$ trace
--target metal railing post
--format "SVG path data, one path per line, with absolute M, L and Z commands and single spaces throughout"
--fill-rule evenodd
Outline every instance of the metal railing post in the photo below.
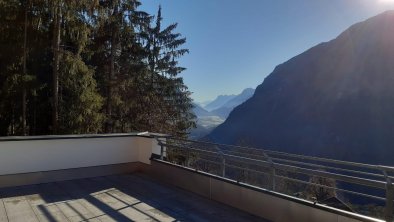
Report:
M 386 190 L 386 203 L 385 214 L 385 218 L 387 222 L 392 222 L 394 218 L 393 214 L 393 210 L 394 192 L 394 188 L 392 183 L 387 183 Z
M 274 164 L 272 164 L 271 167 L 271 187 L 274 192 L 276 188 L 276 171 L 274 167 Z
M 162 143 L 160 143 L 161 150 L 160 151 L 160 160 L 163 160 L 164 158 L 164 147 Z
M 263 154 L 266 159 L 267 157 L 267 159 L 270 164 L 270 185 L 271 190 L 275 191 L 276 187 L 276 171 L 274 163 L 271 158 L 272 157 L 268 156 L 264 151 Z
M 190 161 L 191 163 L 190 158 L 191 158 L 190 151 L 191 153 L 190 149 L 187 149 L 187 153 L 186 164 L 187 167 L 190 167 Z
M 225 170 L 226 166 L 226 163 L 224 155 L 222 155 L 222 177 L 225 177 L 226 173 L 226 168 Z
M 383 174 L 385 175 L 387 183 L 386 184 L 386 197 L 385 216 L 385 220 L 388 222 L 392 222 L 394 218 L 393 211 L 394 192 L 394 187 L 392 182 L 386 171 L 387 170 L 383 170 Z
M 220 150 L 218 150 L 218 152 L 221 158 L 221 163 L 222 177 L 225 177 L 225 169 L 226 165 L 224 152 Z

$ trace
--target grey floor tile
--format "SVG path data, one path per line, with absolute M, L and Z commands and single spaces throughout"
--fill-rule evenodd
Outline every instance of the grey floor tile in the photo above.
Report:
M 181 221 L 264 221 L 262 219 L 222 204 L 207 199 L 192 193 L 161 183 L 142 174 L 132 174 L 130 175 L 117 175 L 67 181 L 4 189 L 0 189 L 0 222 L 17 221 L 63 222 L 84 221 L 100 222 L 127 221 L 161 221 L 166 222 Z
M 7 216 L 3 201 L 4 200 L 0 199 L 0 222 L 8 222 Z
M 40 221 L 38 219 L 26 198 L 23 198 L 19 196 L 17 197 L 10 197 L 3 199 L 4 203 L 4 207 L 5 207 L 8 219 L 11 222 L 36 222 Z

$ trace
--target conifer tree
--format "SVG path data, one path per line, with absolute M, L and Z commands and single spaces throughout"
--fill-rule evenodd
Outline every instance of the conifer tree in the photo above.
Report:
M 101 128 L 103 117 L 101 113 L 102 101 L 102 97 L 98 94 L 96 81 L 94 78 L 94 70 L 84 62 L 83 57 L 89 54 L 86 47 L 89 43 L 90 39 L 91 28 L 86 20 L 85 14 L 87 5 L 83 1 L 65 4 L 63 9 L 65 13 L 63 17 L 64 28 L 62 38 L 61 53 L 61 64 L 59 68 L 59 122 L 61 123 L 59 128 L 61 133 L 71 133 L 75 134 L 82 133 L 97 133 Z
M 28 28 L 27 19 L 29 7 L 28 1 L 0 1 L 0 30 L 2 34 L 0 37 L 0 89 L 0 121 L 1 127 L 0 131 L 2 134 L 17 135 L 26 135 L 26 119 L 27 109 L 26 100 L 28 84 L 31 79 L 31 76 L 27 75 L 26 63 L 27 57 L 27 37 L 26 33 Z
M 191 106 L 190 93 L 178 74 L 184 70 L 178 63 L 178 59 L 189 51 L 181 48 L 185 41 L 180 34 L 175 33 L 176 24 L 163 29 L 161 24 L 162 18 L 160 9 L 157 18 L 137 9 L 141 3 L 136 0 L 67 1 L 63 0 L 0 0 L 0 76 L 0 135 L 28 135 L 46 134 L 118 132 L 143 131 L 147 130 L 184 136 L 189 127 L 193 126 L 193 117 L 190 111 Z
M 106 99 L 105 104 L 105 112 L 106 116 L 104 132 L 120 132 L 135 129 L 130 127 L 135 120 L 130 120 L 129 116 L 133 114 L 131 106 L 136 102 L 132 100 L 135 87 L 133 79 L 139 71 L 142 59 L 140 55 L 144 53 L 136 39 L 135 26 L 140 26 L 146 20 L 147 14 L 136 10 L 140 3 L 134 0 L 121 0 L 117 1 L 102 1 L 98 8 L 98 15 L 95 19 L 95 24 L 94 43 L 93 48 L 94 54 L 92 62 L 98 65 L 97 74 L 101 92 Z
M 150 125 L 154 131 L 165 132 L 180 136 L 184 136 L 188 128 L 195 127 L 194 115 L 191 111 L 192 107 L 192 102 L 190 98 L 190 93 L 187 87 L 183 82 L 183 78 L 178 75 L 186 69 L 179 66 L 179 58 L 190 51 L 181 47 L 186 43 L 186 38 L 182 37 L 180 33 L 174 33 L 177 27 L 177 23 L 172 24 L 163 29 L 161 24 L 163 19 L 161 12 L 161 5 L 159 7 L 154 26 L 148 28 L 146 48 L 148 52 L 148 67 L 150 74 L 151 87 L 150 88 L 153 94 L 149 101 L 153 102 L 149 105 L 155 106 L 158 110 L 150 115 L 150 120 L 153 120 Z

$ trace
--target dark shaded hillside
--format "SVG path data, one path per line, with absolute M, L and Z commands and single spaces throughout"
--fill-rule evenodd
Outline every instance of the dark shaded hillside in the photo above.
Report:
M 296 153 L 355 161 L 394 165 L 394 11 L 388 11 L 351 27 L 335 39 L 329 42 L 320 44 L 278 66 L 274 70 L 257 89 L 253 97 L 233 110 L 228 119 L 210 134 L 209 138 L 215 142 L 234 144 L 240 143 L 258 147 Z

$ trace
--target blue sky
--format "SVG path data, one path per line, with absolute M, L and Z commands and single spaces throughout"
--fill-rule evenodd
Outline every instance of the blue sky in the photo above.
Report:
M 186 48 L 191 52 L 181 59 L 181 65 L 188 68 L 182 75 L 186 84 L 193 93 L 192 97 L 199 102 L 210 100 L 221 94 L 239 94 L 244 88 L 255 87 L 263 82 L 264 78 L 271 73 L 275 66 L 286 61 L 300 53 L 321 42 L 330 41 L 351 25 L 388 10 L 394 9 L 394 0 L 142 0 L 141 9 L 153 14 L 157 12 L 158 5 L 161 4 L 165 24 L 178 23 L 177 31 L 187 38 Z

